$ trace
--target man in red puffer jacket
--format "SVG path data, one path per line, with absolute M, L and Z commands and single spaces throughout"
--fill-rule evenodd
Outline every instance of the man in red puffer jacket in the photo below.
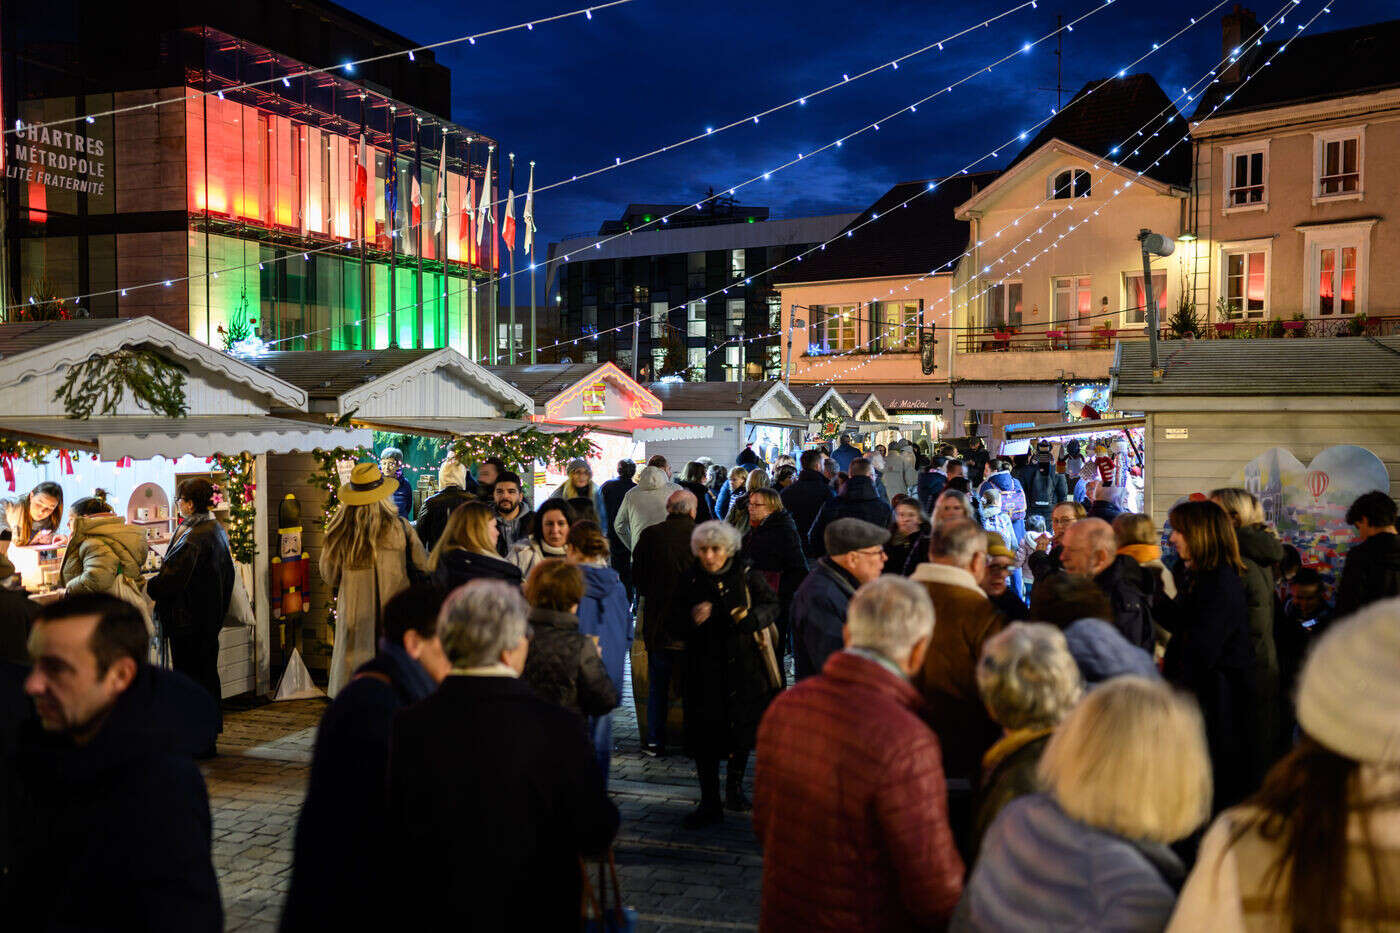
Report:
M 831 654 L 820 675 L 806 679 L 771 702 L 758 732 L 753 823 L 765 853 L 760 928 L 765 931 L 941 929 L 960 900 L 964 870 L 947 819 L 947 798 L 938 739 L 918 715 L 924 701 L 908 679 L 919 670 L 934 627 L 933 607 L 923 587 L 901 577 L 883 576 L 861 587 L 850 602 L 845 630 L 845 650 Z

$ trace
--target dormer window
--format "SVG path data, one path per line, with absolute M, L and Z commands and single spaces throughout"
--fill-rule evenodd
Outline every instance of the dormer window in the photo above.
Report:
M 1054 176 L 1051 180 L 1050 198 L 1055 199 L 1066 199 L 1089 196 L 1091 192 L 1091 177 L 1088 171 L 1077 169 L 1067 169 Z

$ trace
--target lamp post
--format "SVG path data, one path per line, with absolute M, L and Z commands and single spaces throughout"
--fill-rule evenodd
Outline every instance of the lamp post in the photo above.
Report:
M 1154 382 L 1160 382 L 1163 374 L 1159 367 L 1158 354 L 1158 330 L 1159 326 L 1157 302 L 1153 292 L 1151 265 L 1152 256 L 1166 257 L 1172 255 L 1175 245 L 1173 240 L 1160 234 L 1154 233 L 1143 227 L 1138 234 L 1142 257 L 1146 306 L 1145 308 L 1150 352 L 1150 366 Z
M 790 387 L 790 377 L 792 357 L 793 330 L 797 327 L 806 327 L 806 322 L 797 318 L 798 304 L 792 304 L 790 310 L 789 328 L 787 334 L 787 350 L 784 371 L 784 384 Z

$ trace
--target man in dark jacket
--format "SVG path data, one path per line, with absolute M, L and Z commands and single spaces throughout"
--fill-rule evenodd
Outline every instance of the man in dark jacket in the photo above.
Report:
M 891 506 L 877 495 L 873 477 L 874 471 L 869 461 L 861 456 L 851 462 L 849 479 L 840 495 L 826 503 L 818 514 L 808 535 L 809 553 L 816 556 L 825 555 L 824 534 L 826 526 L 840 518 L 856 518 L 885 529 L 890 525 L 892 514 Z
M 1360 541 L 1348 551 L 1337 589 L 1336 600 L 1336 618 L 1343 618 L 1376 601 L 1400 595 L 1400 537 L 1397 533 L 1397 505 L 1385 492 L 1373 491 L 1360 496 L 1348 509 L 1345 521 L 1355 526 Z
M 637 468 L 635 462 L 629 459 L 622 459 L 617 462 L 617 477 L 602 484 L 600 488 L 604 506 L 606 526 L 604 530 L 610 544 L 610 565 L 618 574 L 626 589 L 629 599 L 635 599 L 635 591 L 633 582 L 631 553 L 615 530 L 615 520 L 626 492 L 635 487 L 634 477 Z
M 397 714 L 392 727 L 388 775 L 391 868 L 379 891 L 433 891 L 432 896 L 394 898 L 394 926 L 401 929 L 564 930 L 578 927 L 582 894 L 579 858 L 605 852 L 617 832 L 619 813 L 605 793 L 581 716 L 541 699 L 519 677 L 529 651 L 526 604 L 518 589 L 496 580 L 469 583 L 449 596 L 439 616 L 439 634 L 453 670 L 434 694 Z
M 760 467 L 764 465 L 764 461 L 753 449 L 752 443 L 747 443 L 737 456 L 735 461 L 735 465 L 750 470 L 756 467 Z
M 385 447 L 380 455 L 380 466 L 382 475 L 397 483 L 395 490 L 392 495 L 392 500 L 401 518 L 411 520 L 413 516 L 413 485 L 403 477 L 403 456 L 401 451 L 392 447 Z
M 144 621 L 131 605 L 106 595 L 86 594 L 66 598 L 45 608 L 36 620 L 31 641 L 34 664 L 23 685 L 34 704 L 21 723 L 5 722 L 0 731 L 14 736 L 15 762 L 6 762 L 18 805 L 8 814 L 12 861 L 0 875 L 0 915 L 13 930 L 104 929 L 222 931 L 222 906 L 211 858 L 211 821 L 205 784 L 192 756 L 214 743 L 218 710 L 208 694 L 182 674 L 151 668 L 146 662 L 149 642 Z M 0 704 L 13 714 L 16 703 Z
M 966 474 L 973 489 L 978 489 L 984 480 L 987 467 L 990 460 L 990 455 L 980 437 L 975 435 L 970 442 L 970 447 L 964 458 Z
M 1018 477 L 1025 492 L 1027 503 L 1027 515 L 1040 515 L 1049 525 L 1054 506 L 1071 498 L 1065 475 L 1056 473 L 1049 443 L 1043 441 L 1038 444 L 1034 461 L 1023 469 Z
M 1101 486 L 1095 491 L 1092 503 L 1087 508 L 1088 517 L 1096 518 L 1111 524 L 1118 515 L 1122 514 L 1122 510 L 1117 503 L 1121 491 L 1118 487 Z
M 476 500 L 478 496 L 477 484 L 471 478 L 465 466 L 455 459 L 449 458 L 439 467 L 439 491 L 424 501 L 414 528 L 426 551 L 431 552 L 442 533 L 452 512 L 463 503 Z
M 645 528 L 638 539 L 633 566 L 638 589 L 643 640 L 647 653 L 648 690 L 643 752 L 654 757 L 664 754 L 672 672 L 683 647 L 670 637 L 667 624 L 675 595 L 682 581 L 687 578 L 695 562 L 690 540 L 696 524 L 697 498 L 690 491 L 682 489 L 671 493 L 666 502 L 667 517 L 663 521 Z
M 8 661 L 16 664 L 27 665 L 29 661 L 27 642 L 30 627 L 40 608 L 23 590 L 11 590 L 0 588 L 0 663 Z M 15 575 L 15 568 L 5 555 L 0 554 L 0 581 Z
M 520 477 L 512 471 L 503 471 L 497 474 L 493 486 L 493 502 L 500 532 L 497 543 L 497 551 L 504 558 L 514 544 L 527 538 L 532 529 L 532 512 L 524 503 Z
M 931 461 L 928 470 L 920 474 L 918 478 L 916 493 L 924 513 L 932 514 L 933 505 L 946 486 L 948 478 L 946 470 L 947 458 L 943 456 L 935 456 Z
M 831 457 L 841 471 L 849 473 L 854 460 L 862 456 L 860 449 L 851 443 L 850 434 L 841 434 L 838 445 L 832 452 Z
M 1117 545 L 1112 526 L 1098 518 L 1086 518 L 1076 522 L 1065 532 L 1061 560 L 1066 571 L 1088 577 L 1108 596 L 1113 612 L 1113 622 L 1128 641 L 1150 653 L 1154 650 L 1155 638 L 1151 605 L 1154 586 L 1148 571 L 1130 557 L 1117 554 Z
M 182 520 L 169 545 L 159 573 L 147 582 L 147 593 L 155 601 L 155 613 L 171 646 L 172 665 L 204 687 L 217 704 L 221 702 L 221 682 L 218 671 L 219 634 L 229 610 L 234 582 L 234 571 L 227 533 L 210 512 L 214 492 L 212 484 L 200 477 L 182 481 L 177 489 L 176 503 Z M 212 744 L 204 753 L 211 756 L 215 751 Z
M 390 863 L 385 788 L 391 726 L 395 712 L 432 694 L 450 668 L 437 633 L 437 616 L 444 597 L 435 587 L 418 584 L 396 595 L 385 606 L 379 653 L 359 668 L 326 710 L 316 735 L 308 791 L 297 825 L 290 890 L 280 929 L 285 931 L 389 927 L 394 923 L 377 882 Z
M 854 518 L 840 518 L 825 528 L 824 556 L 813 563 L 811 571 L 795 591 L 791 607 L 791 634 L 796 678 L 800 680 L 820 672 L 828 657 L 842 647 L 842 632 L 849 602 L 858 587 L 878 577 L 884 568 L 884 546 L 890 537 L 889 529 Z
M 822 473 L 822 465 L 825 455 L 818 449 L 802 451 L 800 459 L 801 468 L 796 480 L 790 485 L 781 491 L 780 495 L 785 509 L 792 514 L 808 557 L 815 556 L 807 543 L 809 534 L 818 514 L 826 503 L 835 497 L 828 480 Z

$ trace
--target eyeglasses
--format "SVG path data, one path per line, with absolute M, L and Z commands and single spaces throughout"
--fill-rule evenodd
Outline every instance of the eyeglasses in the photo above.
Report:
M 1013 572 L 1013 566 L 1008 563 L 990 563 L 989 568 L 991 573 L 999 575 L 1008 575 Z
M 885 557 L 885 553 L 882 547 L 869 547 L 871 548 L 858 549 L 854 553 L 869 557 Z

